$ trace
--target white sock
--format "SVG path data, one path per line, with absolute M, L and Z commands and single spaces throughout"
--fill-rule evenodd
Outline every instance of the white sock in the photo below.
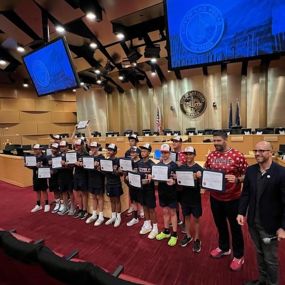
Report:
M 151 221 L 149 220 L 146 221 L 146 226 L 147 228 L 151 228 Z
M 92 215 L 95 219 L 97 216 L 96 210 L 94 211 L 93 209 Z
M 103 212 L 99 212 L 99 219 L 102 219 L 100 220 L 104 219 L 103 214 Z
M 116 218 L 116 212 L 112 212 L 112 214 L 111 218 Z
M 158 230 L 158 228 L 157 223 L 153 223 L 153 230 L 159 231 Z
M 121 213 L 117 213 L 117 218 L 120 219 L 121 219 Z

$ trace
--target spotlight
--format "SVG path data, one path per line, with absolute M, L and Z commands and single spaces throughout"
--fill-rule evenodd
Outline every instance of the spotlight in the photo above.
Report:
M 156 76 L 156 72 L 154 71 L 152 71 L 151 74 L 151 76 L 154 76 L 152 77 Z
M 122 81 L 123 79 L 124 81 L 124 76 L 122 75 L 120 75 L 119 74 L 118 79 Z
M 94 21 L 96 19 L 96 15 L 92 12 L 91 11 L 86 13 L 86 18 L 89 20 Z
M 22 85 L 24 88 L 28 88 L 29 86 L 29 84 L 28 83 L 23 83 Z
M 157 62 L 157 58 L 153 57 L 153 59 L 152 57 L 150 61 L 152 62 L 150 63 L 156 63 Z
M 56 31 L 61 34 L 65 33 L 65 28 L 62 26 L 59 25 L 55 27 Z
M 72 92 L 76 92 L 76 89 L 72 89 Z
M 83 86 L 84 86 L 85 83 L 84 82 L 80 82 L 80 85 Z
M 98 75 L 102 72 L 98 69 L 97 68 L 94 72 Z
M 92 42 L 89 44 L 90 48 L 95 49 L 99 46 L 94 42 Z
M 137 65 L 136 61 L 135 63 L 134 61 L 132 64 L 133 67 L 136 67 Z
M 116 34 L 116 36 L 119 40 L 123 40 L 125 37 L 125 35 L 121 32 L 120 32 Z
M 24 47 L 20 46 L 17 46 L 17 51 L 21 53 L 24 53 L 25 51 Z
M 103 81 L 99 79 L 95 82 L 100 85 L 102 82 Z
M 3 66 L 7 64 L 7 61 L 3 59 L 0 59 L 0 65 Z

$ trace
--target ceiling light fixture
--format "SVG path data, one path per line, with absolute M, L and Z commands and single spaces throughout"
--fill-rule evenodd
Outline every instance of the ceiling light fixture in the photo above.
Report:
M 25 52 L 25 48 L 21 46 L 17 46 L 17 51 L 21 53 L 24 53 Z
M 120 75 L 119 74 L 118 79 L 122 81 L 123 79 L 124 81 L 124 76 L 122 75 Z
M 157 62 L 157 58 L 153 57 L 153 59 L 152 57 L 150 61 L 152 62 L 150 63 L 156 63 Z
M 90 11 L 86 13 L 86 18 L 89 20 L 94 21 L 96 18 L 96 14 Z
M 100 74 L 102 72 L 98 69 L 97 69 L 94 71 L 96 74 Z
M 72 89 L 72 92 L 76 92 L 76 89 Z
M 62 26 L 59 25 L 55 27 L 56 31 L 61 34 L 65 33 L 65 28 Z
M 3 59 L 0 59 L 0 65 L 3 66 L 7 64 L 7 61 Z
M 94 42 L 92 42 L 89 44 L 90 48 L 95 49 L 99 46 Z
M 28 88 L 29 86 L 29 84 L 28 83 L 23 83 L 22 85 L 24 88 Z
M 98 79 L 96 82 L 97 84 L 101 84 L 102 82 L 102 80 Z
M 116 34 L 116 36 L 119 40 L 123 40 L 125 37 L 125 35 L 121 32 L 120 32 Z
M 83 86 L 84 86 L 85 83 L 84 82 L 80 82 L 80 85 Z

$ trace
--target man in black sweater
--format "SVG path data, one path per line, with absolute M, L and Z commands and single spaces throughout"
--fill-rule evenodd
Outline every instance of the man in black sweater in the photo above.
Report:
M 269 142 L 261 141 L 256 144 L 254 152 L 257 163 L 247 168 L 241 197 L 239 207 L 239 213 L 236 219 L 240 225 L 244 225 L 245 221 L 245 217 L 247 214 L 247 220 L 251 237 L 255 245 L 256 249 L 259 273 L 259 279 L 245 283 L 248 285 L 257 284 L 267 284 L 274 285 L 278 284 L 278 261 L 277 240 L 285 239 L 285 168 L 272 161 L 272 146 Z

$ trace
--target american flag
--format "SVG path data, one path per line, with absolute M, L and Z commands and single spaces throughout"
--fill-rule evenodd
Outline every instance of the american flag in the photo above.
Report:
M 159 106 L 157 106 L 156 114 L 155 127 L 156 132 L 162 133 L 161 132 L 161 126 L 162 122 L 161 113 Z

